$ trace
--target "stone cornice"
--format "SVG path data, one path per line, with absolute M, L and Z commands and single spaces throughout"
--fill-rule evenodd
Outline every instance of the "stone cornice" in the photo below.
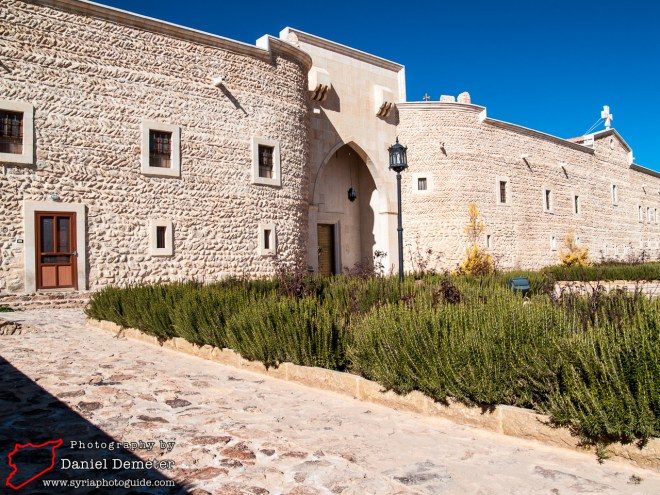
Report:
M 390 70 L 397 73 L 404 69 L 403 65 L 397 63 L 351 47 L 316 36 L 293 28 L 287 27 L 281 31 L 280 36 L 284 36 L 289 32 L 295 34 L 299 41 L 323 48 L 382 68 Z
M 660 172 L 653 170 L 637 164 L 634 163 L 630 166 L 631 170 L 648 175 L 652 176 L 656 178 L 660 178 Z
M 246 43 L 187 27 L 115 8 L 84 0 L 22 0 L 27 2 L 77 14 L 98 18 L 119 24 L 176 38 L 195 43 L 202 44 L 267 61 L 272 60 L 272 53 L 268 50 Z M 268 37 L 276 42 L 270 44 L 274 51 L 286 54 L 298 59 L 307 67 L 311 67 L 311 57 L 294 46 L 273 37 Z
M 422 110 L 426 111 L 435 110 L 453 110 L 477 113 L 484 111 L 485 107 L 473 104 L 452 102 L 430 101 L 427 102 L 424 101 L 420 102 L 407 102 L 397 103 L 396 105 L 399 110 Z
M 527 135 L 531 137 L 538 138 L 553 142 L 553 143 L 587 153 L 594 155 L 594 151 L 592 148 L 555 136 L 519 125 L 486 117 L 484 120 L 485 123 L 521 134 Z

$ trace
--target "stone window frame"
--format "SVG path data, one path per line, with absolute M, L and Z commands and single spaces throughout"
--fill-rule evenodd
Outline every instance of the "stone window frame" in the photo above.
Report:
M 412 182 L 411 189 L 414 194 L 425 195 L 431 193 L 434 187 L 434 178 L 432 173 L 421 172 L 417 172 L 412 174 Z M 426 179 L 427 183 L 427 188 L 424 190 L 418 190 L 418 179 Z
M 280 144 L 278 140 L 271 139 L 257 136 L 252 136 L 251 141 L 252 169 L 251 183 L 257 185 L 264 185 L 277 187 L 281 187 L 281 155 Z M 271 178 L 260 177 L 259 172 L 259 145 L 273 147 L 273 177 Z
M 10 112 L 22 113 L 23 117 L 22 128 L 23 126 L 22 147 L 22 153 L 0 153 L 0 163 L 7 163 L 27 165 L 34 165 L 34 106 L 30 103 L 22 101 L 12 100 L 0 100 L 0 109 Z
M 512 206 L 512 191 L 511 182 L 509 177 L 503 176 L 499 176 L 495 178 L 495 183 L 494 187 L 496 203 L 499 206 Z M 506 201 L 501 203 L 500 189 L 500 185 L 501 181 L 506 183 L 505 187 Z
M 174 232 L 173 223 L 170 219 L 151 219 L 148 224 L 149 254 L 151 256 L 166 257 L 174 255 Z M 165 248 L 157 248 L 157 235 L 158 227 L 165 227 L 166 230 L 165 235 Z
M 25 237 L 24 242 L 24 262 L 25 292 L 30 293 L 37 293 L 36 260 L 36 235 L 35 212 L 71 212 L 76 214 L 77 267 L 77 291 L 87 290 L 87 230 L 86 205 L 82 203 L 75 203 L 48 201 L 30 201 L 26 200 L 23 204 L 24 226 Z M 44 289 L 46 291 L 61 290 L 63 289 Z
M 143 175 L 164 177 L 181 177 L 181 127 L 176 125 L 149 120 L 143 120 L 140 125 L 141 139 L 141 172 Z M 150 131 L 157 131 L 168 132 L 172 134 L 171 166 L 168 168 L 150 166 Z
M 277 253 L 277 238 L 276 227 L 275 223 L 260 223 L 258 227 L 258 251 L 261 256 L 275 256 Z M 266 231 L 270 231 L 270 247 L 267 249 L 265 246 L 265 235 Z
M 542 188 L 542 199 L 543 211 L 544 213 L 553 214 L 555 213 L 555 195 L 552 189 L 544 185 Z M 547 203 L 546 200 L 547 192 L 549 192 L 549 200 Z

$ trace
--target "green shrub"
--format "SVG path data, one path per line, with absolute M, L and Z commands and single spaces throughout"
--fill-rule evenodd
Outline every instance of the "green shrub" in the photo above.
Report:
M 247 359 L 261 361 L 267 366 L 276 366 L 283 362 L 291 362 L 301 365 L 322 367 L 332 369 L 345 369 L 345 322 L 341 316 L 335 313 L 330 305 L 324 305 L 314 298 L 285 298 L 279 299 L 271 297 L 251 304 L 235 315 L 228 321 L 226 329 L 228 345 Z
M 197 344 L 232 348 L 246 358 L 274 367 L 284 362 L 356 372 L 402 394 L 416 389 L 441 402 L 453 398 L 466 404 L 487 407 L 508 403 L 550 414 L 555 423 L 567 426 L 593 444 L 636 439 L 643 442 L 660 434 L 660 301 L 636 293 L 595 291 L 586 295 L 566 293 L 559 297 L 553 294 L 554 280 L 577 274 L 552 268 L 542 272 L 496 273 L 481 277 L 465 275 L 431 274 L 417 279 L 407 276 L 402 284 L 394 277 L 316 277 L 306 274 L 280 275 L 274 280 L 231 279 L 207 286 L 196 283 L 160 284 L 103 289 L 93 295 L 87 308 L 87 315 L 141 330 L 162 339 L 178 336 Z M 509 291 L 506 282 L 513 276 L 529 276 L 532 288 L 529 300 Z M 651 266 L 608 266 L 613 278 L 630 278 L 635 274 L 650 274 Z M 595 272 L 582 272 L 580 276 L 592 276 Z

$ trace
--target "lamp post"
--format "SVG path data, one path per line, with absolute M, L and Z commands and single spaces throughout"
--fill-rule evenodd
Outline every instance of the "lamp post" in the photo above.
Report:
M 396 143 L 388 148 L 390 162 L 389 169 L 396 172 L 397 184 L 398 223 L 397 231 L 398 235 L 399 275 L 399 280 L 402 282 L 404 278 L 403 255 L 403 237 L 402 214 L 401 185 L 401 172 L 408 168 L 407 159 L 407 147 L 400 144 L 397 136 Z

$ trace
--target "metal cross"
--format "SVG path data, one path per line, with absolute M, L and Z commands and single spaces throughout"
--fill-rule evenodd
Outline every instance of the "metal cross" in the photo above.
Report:
M 429 93 L 425 93 L 423 97 L 423 101 L 429 101 L 431 97 L 427 94 Z
M 612 120 L 614 119 L 613 114 L 610 113 L 610 107 L 606 104 L 601 112 L 601 117 L 604 121 L 606 129 L 610 129 Z

